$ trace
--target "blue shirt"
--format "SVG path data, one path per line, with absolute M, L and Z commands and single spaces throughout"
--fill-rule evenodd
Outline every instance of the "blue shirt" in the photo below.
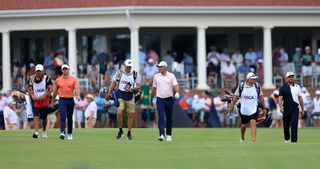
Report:
M 94 98 L 94 101 L 97 105 L 97 110 L 103 110 L 104 109 L 104 105 L 108 104 L 107 103 L 105 99 L 97 96 Z
M 316 57 L 314 58 L 318 67 L 319 65 L 320 67 L 320 62 L 316 62 L 318 61 L 320 61 L 320 54 L 314 56 Z
M 254 52 L 247 52 L 245 55 L 245 59 L 249 61 L 250 63 L 250 65 L 255 65 L 257 58 L 256 53 Z
M 245 65 L 241 65 L 240 67 L 239 65 L 238 71 L 241 73 L 250 72 L 250 67 Z
M 288 59 L 288 54 L 286 53 L 282 53 L 280 57 L 282 59 Z M 281 61 L 280 64 L 280 66 L 284 66 L 288 64 L 288 61 Z
M 192 73 L 193 71 L 193 58 L 189 55 L 185 57 L 183 61 L 184 63 L 185 73 Z
M 46 68 L 49 70 L 54 70 L 54 57 L 53 59 L 50 55 L 46 57 L 44 61 L 44 65 L 50 65 Z

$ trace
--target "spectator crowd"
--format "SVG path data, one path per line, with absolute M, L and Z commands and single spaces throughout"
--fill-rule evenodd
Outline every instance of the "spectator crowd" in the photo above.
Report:
M 75 123 L 75 127 L 81 128 L 86 127 L 116 127 L 116 107 L 107 103 L 104 99 L 99 96 L 99 89 L 104 86 L 109 86 L 112 78 L 117 70 L 121 68 L 125 59 L 130 58 L 129 54 L 123 55 L 118 51 L 113 51 L 111 58 L 104 52 L 93 55 L 90 61 L 90 64 L 78 63 L 79 79 L 88 79 L 88 84 L 87 88 L 81 88 L 81 100 L 76 102 L 74 115 Z M 285 49 L 280 47 L 273 50 L 272 56 L 273 74 L 277 76 L 283 77 L 284 72 L 291 71 L 295 72 L 297 78 L 300 78 L 303 88 L 303 98 L 305 106 L 305 116 L 300 118 L 300 126 L 320 126 L 320 90 L 315 91 L 313 99 L 307 89 L 315 86 L 319 78 L 314 78 L 320 76 L 320 48 L 313 54 L 309 45 L 303 48 L 297 47 L 293 55 L 289 56 Z M 208 84 L 212 89 L 221 88 L 234 88 L 243 80 L 249 72 L 253 72 L 259 76 L 259 82 L 262 86 L 264 73 L 263 66 L 264 60 L 263 49 L 255 51 L 250 47 L 247 52 L 242 52 L 237 48 L 233 53 L 225 49 L 221 50 L 211 46 L 207 56 L 207 74 Z M 212 96 L 208 91 L 197 95 L 188 91 L 191 89 L 185 89 L 185 94 L 181 96 L 177 103 L 190 119 L 195 127 L 208 127 L 212 126 L 222 127 L 234 127 L 239 125 L 239 118 L 237 114 L 231 119 L 227 114 L 227 108 L 225 103 L 221 102 L 221 95 Z M 192 77 L 196 77 L 196 62 L 190 51 L 179 54 L 177 52 L 168 50 L 164 57 L 159 57 L 156 51 L 151 49 L 145 52 L 140 45 L 139 58 L 140 56 L 140 71 L 143 86 L 151 87 L 153 77 L 158 71 L 157 65 L 161 59 L 168 63 L 168 71 L 173 72 L 176 76 L 178 80 Z M 4 115 L 4 120 L 8 129 L 19 129 L 32 128 L 32 122 L 28 116 L 30 109 L 24 104 L 18 104 L 14 103 L 11 95 L 12 90 L 0 94 L 0 110 Z M 52 77 L 53 80 L 61 74 L 61 66 L 69 62 L 63 52 L 50 52 L 43 62 L 44 69 L 46 74 Z M 136 121 L 134 127 L 156 127 L 157 115 L 156 110 L 152 109 L 147 102 L 137 106 Z M 27 78 L 35 73 L 35 63 L 30 63 L 25 66 L 14 64 L 13 69 L 13 89 L 24 91 Z M 276 89 L 270 96 L 266 96 L 266 102 L 272 114 L 273 121 L 270 127 L 281 127 L 281 113 L 279 113 L 277 98 L 279 93 Z M 86 120 L 89 115 L 85 112 L 88 107 L 97 109 L 96 114 L 92 115 L 97 118 L 94 124 L 87 125 Z M 57 127 L 58 112 L 52 112 L 48 117 L 48 128 Z M 96 106 L 87 106 L 91 104 L 95 102 Z

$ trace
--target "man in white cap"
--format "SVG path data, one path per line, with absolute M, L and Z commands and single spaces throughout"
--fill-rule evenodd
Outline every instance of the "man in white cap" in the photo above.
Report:
M 290 71 L 286 73 L 286 79 L 287 83 L 280 88 L 279 93 L 279 102 L 280 110 L 283 114 L 283 119 L 284 139 L 284 143 L 289 143 L 291 137 L 291 143 L 297 143 L 298 136 L 297 134 L 298 130 L 299 110 L 299 104 L 301 108 L 301 116 L 305 115 L 304 114 L 304 107 L 303 100 L 301 92 L 301 89 L 299 85 L 294 83 L 294 78 L 295 74 Z M 290 132 L 290 126 L 291 128 L 291 135 Z
M 173 73 L 167 71 L 167 64 L 165 61 L 161 61 L 158 65 L 159 71 L 160 72 L 155 75 L 154 75 L 152 88 L 150 102 L 150 107 L 154 107 L 153 101 L 152 101 L 155 95 L 157 99 L 156 105 L 157 103 L 158 119 L 159 137 L 159 141 L 164 141 L 165 137 L 165 133 L 166 135 L 166 140 L 168 141 L 172 141 L 172 115 L 173 111 L 174 97 L 177 99 L 180 97 L 179 92 L 179 86 L 177 81 L 176 78 Z M 165 122 L 165 120 L 164 115 L 166 118 L 166 127 L 164 126 Z M 164 128 L 166 128 L 166 133 L 164 132 Z
M 66 63 L 61 66 L 62 75 L 61 76 L 57 78 L 55 83 L 51 105 L 53 108 L 54 106 L 54 99 L 58 94 L 59 92 L 59 100 L 60 122 L 60 139 L 65 141 L 66 135 L 65 131 L 66 119 L 68 123 L 68 140 L 72 140 L 73 138 L 72 134 L 73 128 L 73 118 L 74 104 L 75 106 L 74 99 L 74 95 L 76 100 L 80 101 L 80 92 L 78 84 L 78 80 L 76 78 L 69 74 L 69 67 Z
M 51 94 L 53 90 L 53 85 L 51 80 L 50 77 L 44 74 L 44 69 L 43 65 L 39 64 L 37 64 L 35 69 L 36 73 L 29 78 L 27 83 L 26 86 L 26 90 L 29 94 L 33 102 L 34 109 L 33 110 L 33 115 L 34 129 L 35 129 L 34 133 L 32 137 L 34 138 L 38 138 L 39 136 L 39 131 L 38 133 L 39 125 L 39 116 L 43 121 L 43 130 L 42 137 L 46 139 L 47 137 L 46 127 L 47 125 L 47 116 L 49 112 L 48 108 L 50 105 L 50 101 L 49 97 Z
M 132 70 L 133 63 L 131 59 L 127 59 L 124 63 L 124 68 L 117 71 L 114 76 L 113 78 L 107 94 L 106 100 L 110 100 L 113 89 L 117 88 L 117 90 L 119 98 L 119 104 L 120 104 L 117 111 L 117 122 L 119 130 L 119 131 L 116 138 L 119 140 L 124 136 L 122 128 L 123 126 L 123 112 L 125 108 L 128 115 L 128 129 L 127 138 L 128 140 L 132 140 L 132 136 L 131 132 L 133 125 L 133 121 L 135 110 L 135 108 L 134 91 L 138 91 L 141 87 L 141 79 L 137 72 Z
M 256 139 L 256 123 L 258 116 L 258 101 L 259 103 L 259 100 L 263 107 L 263 113 L 266 114 L 267 112 L 265 104 L 262 90 L 260 86 L 256 81 L 259 77 L 254 74 L 255 73 L 249 72 L 246 77 L 246 81 L 241 83 L 238 87 L 234 94 L 234 97 L 230 107 L 229 112 L 232 113 L 235 105 L 237 103 L 238 99 L 240 99 L 239 112 L 241 120 L 241 133 L 240 142 L 243 143 L 245 139 L 245 136 L 246 126 L 249 122 L 250 123 L 251 129 L 251 135 L 252 143 L 254 143 Z

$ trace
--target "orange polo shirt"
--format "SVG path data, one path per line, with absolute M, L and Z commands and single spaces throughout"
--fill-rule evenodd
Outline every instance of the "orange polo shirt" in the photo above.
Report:
M 73 98 L 74 94 L 73 93 L 74 90 L 78 88 L 78 82 L 76 78 L 70 75 L 68 75 L 67 78 L 65 78 L 62 76 L 58 77 L 56 80 L 55 84 L 55 88 L 58 88 L 58 93 L 59 97 L 64 98 Z

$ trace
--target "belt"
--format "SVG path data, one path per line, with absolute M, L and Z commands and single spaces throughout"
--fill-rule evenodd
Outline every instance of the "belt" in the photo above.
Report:
M 162 98 L 158 97 L 157 98 L 164 100 L 169 100 L 173 98 L 173 97 Z
M 58 98 L 61 99 L 73 99 L 73 97 L 69 98 L 63 97 Z

